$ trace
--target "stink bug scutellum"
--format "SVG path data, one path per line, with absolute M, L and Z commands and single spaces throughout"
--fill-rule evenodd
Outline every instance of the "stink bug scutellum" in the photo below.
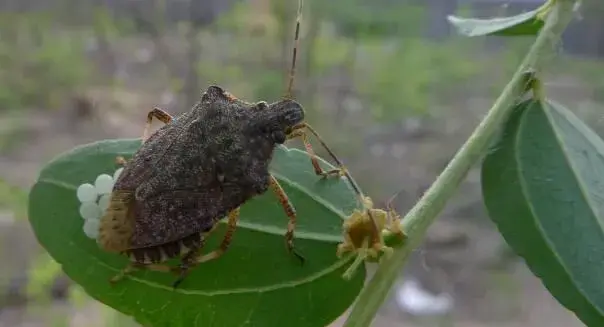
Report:
M 303 259 L 294 249 L 293 240 L 297 216 L 294 209 L 279 182 L 268 172 L 274 148 L 289 139 L 301 138 L 309 155 L 316 174 L 325 177 L 346 175 L 360 197 L 360 192 L 341 163 L 310 126 L 305 123 L 303 107 L 291 98 L 296 62 L 302 5 L 299 1 L 292 61 L 286 96 L 281 100 L 271 104 L 265 102 L 249 103 L 236 98 L 218 86 L 209 86 L 197 104 L 189 111 L 176 118 L 157 108 L 149 112 L 140 147 L 129 162 L 119 158 L 124 167 L 113 188 L 109 205 L 100 222 L 98 242 L 104 250 L 127 255 L 132 262 L 110 281 L 115 282 L 132 271 L 140 268 L 176 273 L 180 277 L 174 282 L 175 287 L 182 281 L 192 267 L 221 256 L 228 248 L 237 225 L 240 206 L 251 198 L 272 188 L 290 221 L 285 236 L 288 250 Z M 314 135 L 326 149 L 341 168 L 323 172 L 307 138 L 307 131 Z M 224 217 L 228 217 L 227 231 L 218 249 L 202 255 L 200 251 L 207 237 Z M 153 117 L 166 124 L 149 136 L 149 129 Z M 170 258 L 180 258 L 180 264 L 175 268 L 164 263 Z

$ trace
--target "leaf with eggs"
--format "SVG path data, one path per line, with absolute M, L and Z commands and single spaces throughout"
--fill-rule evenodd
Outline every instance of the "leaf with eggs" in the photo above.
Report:
M 102 251 L 93 239 L 87 238 L 82 229 L 84 222 L 78 211 L 79 204 L 75 191 L 80 184 L 93 182 L 100 173 L 112 174 L 118 167 L 115 163 L 115 157 L 120 155 L 128 159 L 140 147 L 140 139 L 119 139 L 102 141 L 81 146 L 61 155 L 44 167 L 30 193 L 29 206 L 30 222 L 39 241 L 57 262 L 61 264 L 67 275 L 79 284 L 94 298 L 126 314 L 133 316 L 145 326 L 286 326 L 323 327 L 337 318 L 352 304 L 363 285 L 366 272 L 362 268 L 350 282 L 343 279 L 342 274 L 350 264 L 351 256 L 339 260 L 335 254 L 337 243 L 341 241 L 342 220 L 357 206 L 356 196 L 345 179 L 322 179 L 314 174 L 308 155 L 303 151 L 277 146 L 270 170 L 281 183 L 297 210 L 298 216 L 295 244 L 307 260 L 303 265 L 286 250 L 284 236 L 287 224 L 287 217 L 273 194 L 269 192 L 252 199 L 242 206 L 239 225 L 230 248 L 221 258 L 203 264 L 194 269 L 184 282 L 175 290 L 170 286 L 176 276 L 150 271 L 139 271 L 113 286 L 107 281 L 129 263 L 126 257 Z M 226 225 L 222 221 L 217 231 L 210 236 L 204 251 L 216 248 L 222 239 Z M 334 167 L 323 161 L 325 169 Z

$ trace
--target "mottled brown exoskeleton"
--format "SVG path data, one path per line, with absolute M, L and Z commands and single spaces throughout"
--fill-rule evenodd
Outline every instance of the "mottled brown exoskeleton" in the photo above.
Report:
M 294 249 L 293 240 L 297 216 L 295 210 L 277 179 L 269 173 L 269 166 L 275 147 L 289 139 L 301 138 L 309 155 L 316 174 L 324 177 L 349 175 L 331 151 L 326 149 L 342 168 L 326 171 L 321 168 L 307 138 L 307 130 L 314 134 L 325 148 L 326 146 L 310 126 L 304 122 L 304 109 L 290 97 L 294 76 L 301 12 L 301 1 L 296 24 L 295 41 L 287 94 L 284 99 L 270 104 L 263 102 L 249 103 L 236 98 L 218 86 L 209 86 L 197 104 L 189 111 L 175 118 L 157 107 L 149 112 L 140 148 L 128 163 L 122 158 L 117 159 L 125 167 L 114 186 L 109 206 L 101 221 L 98 242 L 104 250 L 128 255 L 132 263 L 110 281 L 115 282 L 131 271 L 142 268 L 179 274 L 174 287 L 182 281 L 192 267 L 221 256 L 228 248 L 237 225 L 240 206 L 248 200 L 271 189 L 280 201 L 289 220 L 285 237 L 288 250 L 303 259 Z M 207 237 L 224 217 L 228 217 L 227 231 L 218 249 L 205 254 L 200 252 Z M 149 131 L 153 117 L 166 124 L 149 136 Z M 180 258 L 179 267 L 170 267 L 164 262 L 172 258 Z

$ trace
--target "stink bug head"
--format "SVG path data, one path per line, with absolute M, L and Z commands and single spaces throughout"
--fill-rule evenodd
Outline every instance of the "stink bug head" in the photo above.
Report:
M 305 115 L 304 111 L 301 105 L 297 102 L 293 100 L 283 100 L 271 104 L 267 107 L 271 117 L 270 118 L 274 124 L 285 131 L 291 131 L 295 127 L 300 124 L 304 121 Z
M 257 104 L 258 111 L 257 116 L 257 120 L 254 127 L 266 132 L 269 133 L 274 141 L 279 144 L 284 143 L 287 138 L 298 125 L 303 124 L 304 120 L 304 111 L 301 105 L 297 102 L 293 100 L 282 100 L 268 105 L 262 102 Z

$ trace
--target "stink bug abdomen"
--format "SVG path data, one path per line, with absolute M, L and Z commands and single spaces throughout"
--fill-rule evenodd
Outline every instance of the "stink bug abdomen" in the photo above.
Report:
M 98 244 L 105 250 L 111 252 L 121 252 L 131 247 L 131 238 L 134 232 L 135 222 L 134 211 L 131 209 L 134 202 L 134 193 L 127 191 L 116 191 L 114 190 L 111 195 L 108 207 L 105 214 L 101 219 L 99 227 L 99 233 Z
M 154 264 L 161 263 L 173 258 L 185 255 L 191 251 L 197 251 L 202 248 L 205 241 L 205 236 L 201 233 L 194 233 L 186 237 L 176 241 L 166 243 L 161 245 L 143 248 L 132 249 L 122 252 L 129 257 L 132 262 L 148 265 L 149 264 Z

